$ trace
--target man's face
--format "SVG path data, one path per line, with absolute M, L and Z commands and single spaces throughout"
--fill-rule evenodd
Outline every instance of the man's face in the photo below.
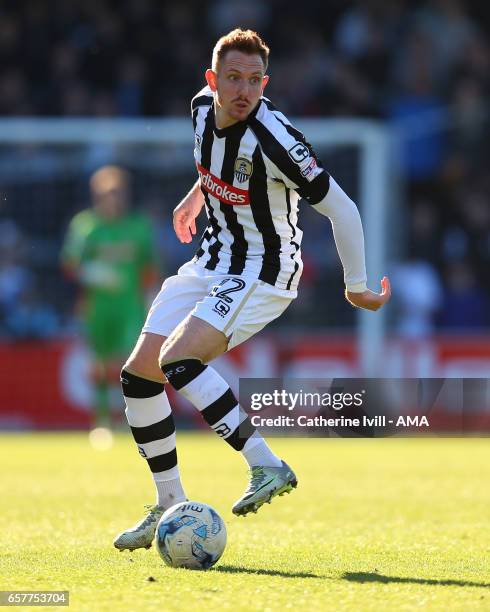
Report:
M 225 127 L 239 121 L 245 120 L 257 104 L 268 79 L 264 74 L 264 64 L 259 54 L 249 55 L 236 50 L 229 50 L 221 60 L 217 69 L 217 73 L 211 70 L 206 71 L 206 78 L 211 88 L 216 94 L 216 113 L 220 123 L 219 127 Z
M 97 190 L 93 190 L 92 194 L 95 210 L 105 219 L 110 220 L 115 220 L 124 215 L 127 209 L 128 197 L 128 192 L 126 186 L 120 183 L 118 184 L 114 184 L 105 186 Z

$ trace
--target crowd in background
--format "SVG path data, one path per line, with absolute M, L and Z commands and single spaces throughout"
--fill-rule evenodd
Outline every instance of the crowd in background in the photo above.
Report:
M 396 139 L 400 174 L 404 179 L 403 212 L 392 238 L 402 246 L 391 269 L 398 315 L 395 325 L 400 333 L 416 337 L 440 329 L 479 329 L 490 325 L 490 224 L 489 125 L 490 55 L 485 7 L 459 0 L 359 0 L 311 1 L 304 5 L 284 0 L 227 0 L 167 2 L 144 0 L 3 1 L 0 10 L 0 116 L 76 116 L 116 117 L 188 115 L 190 98 L 203 86 L 203 71 L 208 67 L 214 41 L 237 24 L 258 30 L 271 47 L 268 95 L 288 116 L 371 117 L 388 122 Z M 45 337 L 57 333 L 62 323 L 55 307 L 39 298 L 38 282 L 29 269 L 22 242 L 40 238 L 0 202 L 0 335 Z M 304 288 L 311 293 L 322 273 L 321 255 L 307 262 Z

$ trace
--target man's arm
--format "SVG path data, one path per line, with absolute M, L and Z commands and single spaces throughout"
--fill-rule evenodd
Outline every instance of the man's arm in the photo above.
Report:
M 175 232 L 179 240 L 183 243 L 188 243 L 192 242 L 193 237 L 196 233 L 196 227 L 195 220 L 201 211 L 204 204 L 204 197 L 200 188 L 199 178 L 189 192 L 174 210 L 173 215 L 173 224 Z
M 80 272 L 81 266 L 86 253 L 86 247 L 88 231 L 88 224 L 86 211 L 82 211 L 74 216 L 70 222 L 66 231 L 60 253 L 60 260 L 61 266 L 66 275 L 70 277 L 72 280 L 76 280 Z
M 381 281 L 382 292 L 378 294 L 368 289 L 366 285 L 367 277 L 366 273 L 363 230 L 360 216 L 357 208 L 353 201 L 349 198 L 332 177 L 324 173 L 316 178 L 317 181 L 328 180 L 329 184 L 327 193 L 321 200 L 311 206 L 316 210 L 331 220 L 335 242 L 344 269 L 345 295 L 347 300 L 354 306 L 375 311 L 390 299 L 391 292 L 389 280 L 385 276 Z
M 260 143 L 266 163 L 273 162 L 269 167 L 271 175 L 279 179 L 288 187 L 294 190 L 321 214 L 329 217 L 332 223 L 336 245 L 344 268 L 344 278 L 346 286 L 346 298 L 352 305 L 371 310 L 377 310 L 390 298 L 389 280 L 385 277 L 382 281 L 382 291 L 380 295 L 367 289 L 364 249 L 364 239 L 360 217 L 356 206 L 324 169 L 311 146 L 300 132 L 292 126 L 284 115 L 273 109 L 263 117 L 252 119 L 250 124 Z

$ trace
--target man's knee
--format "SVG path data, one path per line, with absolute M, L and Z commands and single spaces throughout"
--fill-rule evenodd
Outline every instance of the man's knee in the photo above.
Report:
M 199 358 L 183 358 L 179 359 L 166 361 L 162 364 L 162 370 L 168 382 L 175 390 L 179 391 L 203 372 L 207 367 Z
M 201 327 L 201 321 L 197 326 L 180 328 L 162 344 L 160 351 L 158 360 L 160 368 L 167 364 L 178 360 L 192 358 L 197 359 L 206 364 L 225 352 L 226 352 L 228 344 L 228 338 L 223 334 L 217 330 L 210 328 L 209 324 L 202 322 L 206 325 L 205 329 Z
M 164 380 L 159 364 L 158 358 L 160 349 L 163 343 L 167 338 L 153 334 L 142 334 L 139 339 L 133 351 L 123 367 L 126 370 L 141 377 L 160 382 Z
M 121 385 L 124 397 L 144 399 L 153 397 L 163 392 L 164 388 L 163 382 L 159 382 L 142 377 L 129 371 L 123 367 L 120 374 Z
M 168 363 L 174 361 L 181 359 L 183 356 L 179 348 L 174 345 L 167 345 L 164 343 L 161 348 L 159 355 L 158 362 L 160 369 L 163 369 L 163 366 Z
M 177 344 L 165 344 L 165 342 L 160 351 L 158 362 L 160 368 L 165 372 L 165 366 L 182 360 L 196 360 L 203 363 L 206 363 L 211 360 L 210 356 L 213 351 L 210 352 L 207 348 L 203 346 L 198 349 L 194 348 L 191 346 L 180 346 Z

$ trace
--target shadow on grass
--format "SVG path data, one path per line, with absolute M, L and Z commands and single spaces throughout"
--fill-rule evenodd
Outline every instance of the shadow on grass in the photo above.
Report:
M 392 583 L 398 583 L 430 585 L 447 586 L 473 587 L 482 588 L 490 588 L 490 583 L 466 581 L 464 580 L 454 580 L 452 579 L 442 580 L 406 577 L 388 576 L 376 573 L 358 572 L 347 572 L 342 575 L 343 579 L 353 582 L 366 583 L 381 583 L 385 584 Z
M 218 565 L 213 571 L 232 574 L 236 573 L 240 573 L 257 575 L 278 576 L 288 578 L 325 578 L 315 574 L 304 572 L 285 571 L 259 568 L 248 568 L 239 566 L 225 565 Z

